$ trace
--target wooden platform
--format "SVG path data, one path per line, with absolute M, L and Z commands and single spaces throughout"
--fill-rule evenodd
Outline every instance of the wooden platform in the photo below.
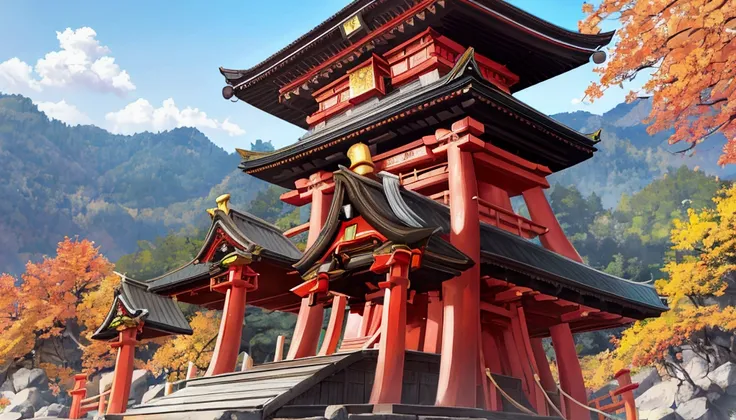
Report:
M 526 419 L 531 417 L 512 413 L 489 412 L 484 410 L 434 407 L 439 369 L 439 355 L 411 351 L 406 353 L 402 405 L 375 407 L 367 404 L 372 388 L 378 350 L 364 350 L 355 352 L 271 363 L 256 366 L 247 371 L 189 380 L 184 387 L 171 394 L 131 408 L 123 415 L 109 415 L 104 418 L 112 420 L 217 419 L 259 420 L 273 418 L 295 418 L 324 417 L 328 406 L 345 406 L 350 418 L 369 420 L 371 413 L 402 414 L 401 419 L 411 420 L 411 416 L 469 417 L 493 419 Z M 516 387 L 515 378 L 506 378 L 508 392 L 514 392 Z

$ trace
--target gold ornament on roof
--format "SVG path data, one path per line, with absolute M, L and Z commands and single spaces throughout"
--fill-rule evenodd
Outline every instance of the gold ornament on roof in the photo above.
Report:
M 354 98 L 375 88 L 374 68 L 372 64 L 367 66 L 363 67 L 356 70 L 349 75 L 350 97 Z
M 227 214 L 229 214 L 229 201 L 232 195 L 228 194 L 223 194 L 216 198 L 217 208 Z
M 350 169 L 354 172 L 360 175 L 366 175 L 373 172 L 375 166 L 372 160 L 371 154 L 368 146 L 363 143 L 356 143 L 349 148 L 347 155 L 351 162 Z
M 361 23 L 359 18 L 357 14 L 349 19 L 343 23 L 343 30 L 346 36 L 350 35 L 361 28 Z

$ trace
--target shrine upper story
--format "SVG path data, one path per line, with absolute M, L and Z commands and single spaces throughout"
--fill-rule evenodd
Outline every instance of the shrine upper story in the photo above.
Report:
M 611 40 L 612 34 L 584 35 L 560 28 L 499 0 L 409 0 L 405 1 L 357 0 L 282 50 L 249 70 L 220 69 L 227 83 L 222 94 L 228 99 L 235 97 L 284 120 L 309 130 L 297 143 L 271 153 L 255 153 L 239 149 L 243 159 L 241 167 L 245 172 L 286 188 L 293 188 L 296 181 L 320 170 L 334 172 L 340 164 L 348 165 L 347 150 L 355 142 L 363 142 L 378 156 L 416 141 L 467 115 L 486 125 L 486 141 L 503 150 L 555 172 L 591 158 L 595 149 L 596 138 L 579 133 L 552 120 L 513 97 L 513 93 L 590 62 L 605 60 L 605 53 L 599 49 Z M 470 47 L 474 70 L 467 72 L 457 65 Z

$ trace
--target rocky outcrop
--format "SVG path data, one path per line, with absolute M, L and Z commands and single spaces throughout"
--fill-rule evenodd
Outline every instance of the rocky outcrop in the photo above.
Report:
M 21 368 L 13 374 L 12 381 L 15 392 L 19 392 L 22 390 L 29 388 L 48 389 L 48 377 L 43 369 L 33 369 Z
M 706 397 L 700 397 L 686 402 L 679 406 L 675 412 L 684 420 L 719 420 L 724 419 L 720 411 L 714 408 Z
M 632 382 L 639 384 L 639 387 L 633 392 L 635 397 L 638 397 L 651 388 L 655 385 L 661 382 L 661 378 L 656 368 L 652 367 L 647 367 L 642 369 L 638 372 L 632 376 Z
M 153 399 L 163 396 L 165 391 L 165 384 L 158 384 L 150 387 L 143 395 L 141 401 L 144 404 Z
M 148 389 L 148 381 L 153 377 L 149 371 L 142 369 L 138 370 L 134 370 L 131 383 L 131 389 L 129 399 L 134 401 L 137 405 L 142 401 L 144 395 Z M 112 386 L 113 372 L 109 372 L 101 375 L 99 382 L 99 393 L 109 390 Z
M 636 399 L 636 405 L 639 410 L 648 411 L 664 408 L 672 408 L 676 407 L 675 403 L 675 399 L 678 389 L 679 380 L 671 379 L 670 380 L 658 383 L 645 392 Z

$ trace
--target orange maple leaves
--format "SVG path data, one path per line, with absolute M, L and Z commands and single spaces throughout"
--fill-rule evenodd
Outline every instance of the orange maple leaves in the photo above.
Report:
M 68 340 L 77 344 L 86 361 L 95 345 L 86 346 L 79 341 L 86 341 L 84 336 L 99 325 L 98 321 L 105 315 L 112 300 L 112 287 L 118 279 L 113 273 L 113 266 L 90 241 L 66 239 L 57 246 L 57 255 L 52 258 L 47 257 L 36 263 L 29 262 L 20 280 L 6 274 L 0 275 L 0 362 L 8 362 L 25 356 L 48 340 Z M 94 305 L 88 296 L 91 292 L 98 291 L 103 284 L 108 286 Z M 96 353 L 93 359 L 101 361 L 109 350 L 108 346 Z M 74 364 L 73 354 L 58 354 L 66 362 Z M 79 327 L 83 330 L 82 334 L 75 332 Z
M 670 143 L 685 142 L 691 145 L 683 150 L 692 149 L 717 131 L 723 133 L 728 141 L 719 160 L 720 164 L 736 163 L 736 36 L 736 2 L 728 0 L 603 0 L 598 7 L 585 3 L 582 10 L 588 15 L 579 25 L 580 32 L 597 33 L 603 20 L 617 19 L 621 24 L 615 44 L 605 65 L 595 69 L 601 76 L 600 83 L 592 83 L 586 91 L 587 97 L 593 100 L 601 97 L 606 89 L 632 80 L 642 72 L 647 72 L 649 79 L 643 86 L 642 92 L 631 92 L 626 100 L 632 100 L 642 95 L 651 96 L 653 107 L 648 119 L 650 133 L 674 129 L 674 134 L 669 138 Z

